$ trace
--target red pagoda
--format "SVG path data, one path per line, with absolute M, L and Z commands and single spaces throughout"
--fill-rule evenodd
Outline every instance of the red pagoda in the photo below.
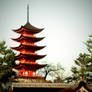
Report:
M 41 68 L 45 67 L 47 65 L 42 65 L 37 63 L 36 60 L 42 59 L 42 58 L 46 56 L 47 55 L 39 55 L 35 52 L 42 49 L 46 46 L 37 46 L 35 43 L 40 41 L 45 38 L 43 37 L 40 38 L 35 36 L 35 34 L 39 33 L 44 29 L 40 29 L 33 26 L 29 23 L 29 6 L 27 6 L 27 22 L 24 26 L 20 26 L 22 27 L 16 30 L 12 30 L 15 32 L 20 34 L 20 37 L 16 39 L 12 39 L 15 41 L 19 42 L 21 44 L 17 47 L 13 47 L 12 49 L 13 49 L 20 52 L 16 57 L 16 61 L 17 60 L 19 61 L 19 65 L 18 63 L 14 68 L 18 70 L 19 74 L 19 77 L 26 78 L 37 78 L 41 76 L 37 75 L 36 76 L 36 71 Z

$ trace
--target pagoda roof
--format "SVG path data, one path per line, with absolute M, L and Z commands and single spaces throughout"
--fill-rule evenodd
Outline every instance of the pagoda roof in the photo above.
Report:
M 19 47 L 12 47 L 12 49 L 14 49 L 18 51 L 22 50 L 29 51 L 36 51 L 44 48 L 46 46 L 38 46 L 32 45 L 34 46 L 30 45 L 26 45 L 20 44 Z
M 23 27 L 22 25 L 19 29 L 12 30 L 20 34 L 35 34 L 40 32 L 44 29 L 39 29 L 35 27 L 33 27 L 30 23 L 26 23 Z
M 26 63 L 21 63 L 13 68 L 17 69 L 21 69 L 30 70 L 37 70 L 46 66 L 46 64 L 41 65 L 43 64 L 38 64 Z
M 38 33 L 42 31 L 43 30 L 33 30 L 25 29 L 22 25 L 21 28 L 20 28 L 16 30 L 12 30 L 15 32 L 21 34 L 30 34 L 30 35 Z
M 42 29 L 35 27 L 28 22 L 23 26 L 23 27 L 30 30 L 43 30 L 43 27 Z
M 20 60 L 24 58 L 24 59 L 29 60 L 37 60 L 45 57 L 47 55 L 35 55 L 31 54 L 33 55 L 24 54 L 20 53 L 20 54 L 16 56 L 16 60 Z
M 12 40 L 19 42 L 23 41 L 30 42 L 37 42 L 45 38 L 46 37 L 39 37 L 41 38 L 33 37 L 29 37 L 21 35 L 19 38 L 13 39 Z

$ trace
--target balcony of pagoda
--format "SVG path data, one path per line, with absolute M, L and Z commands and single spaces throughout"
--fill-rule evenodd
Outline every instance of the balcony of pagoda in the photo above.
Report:
M 24 64 L 22 63 L 26 64 L 25 63 L 30 65 L 31 64 L 38 64 L 36 61 L 32 60 L 25 60 L 24 58 L 20 60 L 16 60 L 15 63 L 17 65 Z
M 36 36 L 31 34 L 25 34 L 27 33 L 23 34 L 23 36 L 29 37 L 36 38 Z
M 24 50 L 20 50 L 20 53 L 24 54 L 33 55 L 39 55 L 37 53 L 29 51 Z
M 19 70 L 19 77 L 23 78 L 26 77 L 24 78 L 29 77 L 36 77 L 37 75 L 36 76 L 36 71 L 30 71 L 23 69 L 24 70 Z
M 28 63 L 32 64 L 36 64 L 38 63 L 34 60 L 25 60 L 24 58 L 18 61 L 21 63 Z
M 20 43 L 24 45 L 34 46 L 38 46 L 36 44 L 31 42 L 21 41 Z

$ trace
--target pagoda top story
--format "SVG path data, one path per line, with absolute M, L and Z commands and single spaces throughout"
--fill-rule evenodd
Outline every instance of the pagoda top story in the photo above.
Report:
M 38 31 L 39 32 L 43 30 L 45 28 L 38 28 L 30 24 L 29 19 L 29 5 L 27 5 L 27 22 L 23 27 L 22 25 L 20 29 L 23 28 L 30 30 Z M 17 30 L 13 30 L 15 31 L 19 30 L 18 28 Z
M 38 28 L 31 25 L 29 21 L 29 5 L 27 5 L 27 23 L 23 26 L 22 27 L 32 30 L 44 30 L 39 28 Z

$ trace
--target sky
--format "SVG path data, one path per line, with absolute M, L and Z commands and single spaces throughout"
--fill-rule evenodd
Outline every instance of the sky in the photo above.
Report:
M 88 35 L 91 34 L 92 34 L 92 0 L 0 0 L 0 41 L 5 40 L 9 48 L 10 47 L 15 47 L 19 45 L 19 44 L 11 40 L 11 38 L 18 38 L 20 35 L 13 32 L 13 31 L 11 30 L 20 28 L 22 24 L 23 25 L 26 24 L 27 20 L 27 4 L 29 4 L 29 19 L 30 23 L 36 27 L 40 28 L 44 28 L 44 30 L 40 33 L 35 36 L 40 37 L 45 37 L 45 39 L 40 42 L 39 42 L 36 44 L 41 46 L 45 45 L 47 47 L 40 51 L 37 52 L 40 54 L 44 54 L 48 55 L 43 59 L 38 61 L 40 63 L 44 63 L 44 61 L 50 63 L 54 64 L 58 63 L 58 62 L 62 64 L 66 71 L 66 74 L 69 75 L 71 67 L 74 65 L 74 60 L 78 57 L 79 53 L 82 53 L 87 52 L 86 47 L 84 43 L 85 42 L 88 40 Z

